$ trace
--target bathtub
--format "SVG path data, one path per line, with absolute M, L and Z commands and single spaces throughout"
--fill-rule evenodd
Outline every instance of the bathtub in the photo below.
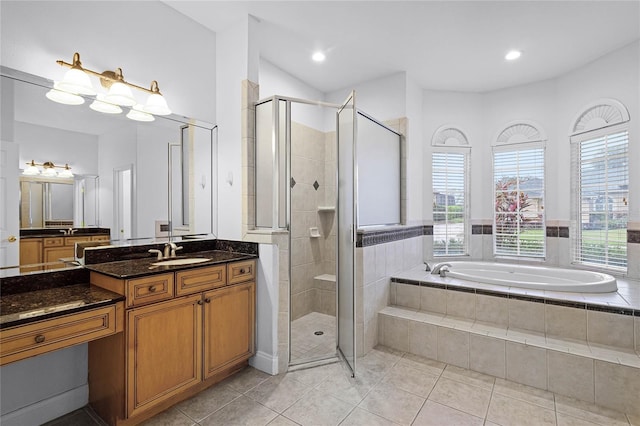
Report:
M 468 281 L 512 287 L 567 292 L 594 293 L 612 292 L 617 291 L 617 285 L 615 277 L 603 273 L 581 270 L 500 263 L 464 261 L 440 262 L 432 267 L 433 274 L 438 274 L 440 269 L 444 267 L 444 276 Z

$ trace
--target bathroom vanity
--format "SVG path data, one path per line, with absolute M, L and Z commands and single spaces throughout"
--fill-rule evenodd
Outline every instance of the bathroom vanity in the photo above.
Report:
M 5 364 L 68 346 L 88 342 L 88 366 L 89 404 L 109 425 L 136 424 L 222 380 L 243 368 L 255 351 L 255 309 L 257 245 L 246 253 L 234 252 L 234 243 L 214 240 L 207 245 L 202 243 L 186 243 L 184 256 L 163 263 L 147 253 L 148 247 L 129 249 L 129 255 L 108 254 L 122 249 L 91 250 L 110 260 L 114 256 L 127 259 L 89 264 L 80 269 L 31 275 L 32 279 L 49 277 L 50 281 L 37 283 L 28 291 L 2 296 L 2 315 L 0 321 L 1 363 Z M 84 282 L 63 282 L 60 287 L 50 283 L 66 273 L 74 275 L 70 280 Z M 14 279 L 14 287 L 29 287 L 29 274 Z M 179 264 L 185 258 L 199 263 Z

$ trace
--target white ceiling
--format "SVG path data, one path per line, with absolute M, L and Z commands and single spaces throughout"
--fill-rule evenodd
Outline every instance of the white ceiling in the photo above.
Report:
M 222 31 L 250 14 L 260 19 L 260 56 L 324 93 L 354 86 L 358 83 L 404 71 L 423 88 L 471 92 L 484 92 L 556 77 L 634 41 L 640 39 L 640 0 L 620 1 L 476 1 L 165 1 L 168 5 L 215 32 Z M 327 51 L 327 60 L 321 64 L 313 63 L 310 58 L 315 48 Z M 523 56 L 515 62 L 504 61 L 505 52 L 514 48 L 522 50 Z

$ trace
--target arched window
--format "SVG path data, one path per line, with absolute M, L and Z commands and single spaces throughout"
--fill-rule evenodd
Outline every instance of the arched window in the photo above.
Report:
M 545 242 L 546 238 L 544 209 L 545 199 L 544 165 L 545 161 L 544 155 L 546 134 L 538 124 L 525 120 L 508 123 L 497 136 L 493 145 L 494 224 L 494 255 L 543 258 L 545 254 Z
M 470 150 L 468 139 L 463 131 L 453 126 L 443 126 L 435 131 L 431 141 L 434 148 L 432 154 L 433 221 L 433 256 L 445 256 L 464 255 L 468 254 L 469 228 L 468 187 L 469 154 Z
M 574 263 L 596 266 L 625 271 L 627 266 L 627 240 L 629 167 L 628 154 L 629 133 L 627 125 L 629 114 L 625 106 L 617 100 L 609 99 L 601 99 L 585 106 L 577 116 L 571 127 L 573 196 L 572 211 L 572 233 L 573 259 Z

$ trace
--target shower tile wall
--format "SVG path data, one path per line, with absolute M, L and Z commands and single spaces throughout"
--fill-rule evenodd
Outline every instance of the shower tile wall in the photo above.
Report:
M 330 289 L 315 283 L 314 278 L 320 274 L 335 274 L 335 245 L 334 212 L 319 212 L 318 207 L 335 205 L 335 175 L 335 137 L 331 135 L 294 122 L 291 129 L 292 150 L 291 155 L 292 166 L 291 215 L 291 317 L 292 321 L 312 312 L 318 312 L 333 315 L 335 311 L 335 287 L 332 295 Z M 318 238 L 311 237 L 309 228 L 317 228 L 320 234 Z

